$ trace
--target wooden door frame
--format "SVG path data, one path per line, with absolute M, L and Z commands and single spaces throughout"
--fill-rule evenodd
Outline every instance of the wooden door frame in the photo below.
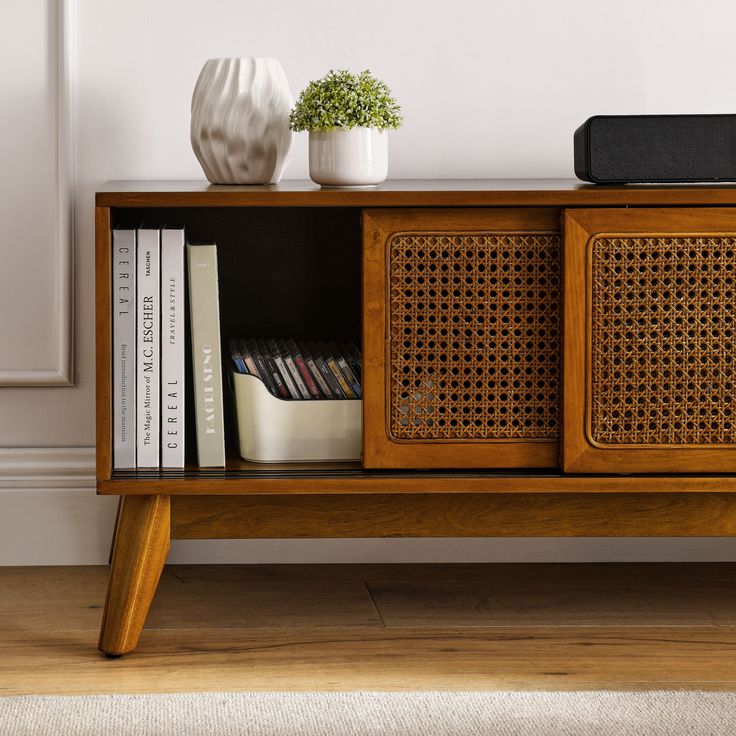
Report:
M 595 237 L 605 235 L 650 236 L 654 233 L 673 237 L 712 236 L 736 233 L 736 208 L 682 208 L 618 209 L 567 209 L 564 218 L 563 263 L 563 413 L 561 438 L 563 471 L 569 473 L 719 473 L 736 471 L 736 445 L 602 445 L 593 441 L 590 418 L 592 400 L 591 343 L 592 274 L 591 253 Z
M 390 383 L 388 373 L 390 364 L 389 321 L 390 297 L 388 245 L 393 236 L 401 232 L 498 233 L 560 233 L 560 210 L 555 208 L 517 208 L 412 208 L 372 209 L 363 211 L 363 370 L 364 392 L 363 419 L 363 466 L 367 468 L 531 468 L 558 467 L 559 445 L 558 440 L 399 440 L 391 436 L 389 424 Z

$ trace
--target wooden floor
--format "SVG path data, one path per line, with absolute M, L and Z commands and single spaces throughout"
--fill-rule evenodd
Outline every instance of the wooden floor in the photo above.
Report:
M 119 660 L 107 660 L 95 651 L 106 582 L 105 567 L 0 568 L 0 694 L 280 690 L 390 689 L 526 689 L 673 688 L 736 689 L 736 564 L 546 565 L 171 566 L 166 569 L 138 651 Z

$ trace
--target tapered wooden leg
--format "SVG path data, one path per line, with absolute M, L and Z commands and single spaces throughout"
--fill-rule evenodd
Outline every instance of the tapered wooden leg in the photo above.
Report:
M 125 496 L 119 513 L 108 589 L 98 649 L 109 655 L 122 655 L 135 649 L 146 619 L 170 547 L 170 497 L 161 495 L 151 496 Z

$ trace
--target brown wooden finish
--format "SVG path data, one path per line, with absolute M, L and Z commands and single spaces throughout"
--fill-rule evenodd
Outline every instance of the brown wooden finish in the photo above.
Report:
M 152 601 L 169 550 L 170 536 L 170 504 L 168 496 L 129 496 L 124 499 L 120 511 L 107 595 L 98 648 L 106 654 L 120 655 L 133 650 L 136 646 Z
M 439 209 L 371 210 L 363 213 L 363 371 L 364 393 L 363 416 L 363 465 L 368 468 L 423 468 L 554 467 L 557 463 L 558 447 L 556 426 L 552 431 L 553 439 L 463 439 L 401 440 L 392 435 L 392 408 L 393 375 L 390 326 L 393 292 L 389 279 L 388 242 L 398 233 L 427 233 L 440 235 L 444 233 L 554 234 L 559 232 L 559 210 L 515 208 L 511 209 Z M 482 294 L 470 298 L 475 300 L 489 301 L 490 284 Z M 451 350 L 448 345 L 444 366 L 451 365 Z M 501 360 L 499 347 L 492 358 Z M 474 281 L 473 291 L 484 288 Z M 410 317 L 416 311 L 413 306 L 408 313 Z M 555 402 L 558 390 L 554 386 Z M 452 401 L 448 391 L 448 404 Z
M 111 250 L 110 209 L 105 207 L 97 207 L 95 212 L 96 226 L 95 268 L 96 276 L 96 305 L 95 310 L 96 338 L 96 471 L 98 480 L 106 480 L 110 478 L 112 462 L 111 451 L 111 429 L 112 425 L 111 408 L 111 353 Z
M 573 493 L 691 493 L 736 492 L 736 475 L 671 476 L 662 475 L 641 477 L 616 475 L 564 475 L 556 474 L 457 472 L 396 473 L 376 471 L 356 471 L 351 473 L 316 471 L 301 471 L 271 474 L 265 470 L 252 472 L 246 477 L 214 473 L 196 472 L 190 476 L 162 471 L 160 475 L 130 472 L 116 472 L 113 480 L 97 482 L 98 493 L 102 495 L 146 495 L 159 494 L 175 496 L 198 495 L 241 495 L 246 496 L 291 495 L 295 496 L 356 494 L 369 495 L 374 493 L 395 495 L 418 494 L 452 495 L 465 493 L 502 494 L 546 493 L 564 494 Z
M 360 627 L 381 626 L 381 620 L 364 580 L 345 569 L 349 566 L 322 565 L 303 565 L 311 574 L 304 574 L 290 566 L 272 566 L 267 564 L 256 566 L 226 564 L 222 565 L 166 566 L 160 580 L 156 597 L 149 614 L 145 629 L 177 629 L 182 630 L 215 628 L 283 628 Z M 192 597 L 190 587 L 197 588 L 197 594 Z
M 276 185 L 254 186 L 235 186 L 211 185 L 204 181 L 133 181 L 109 182 L 96 196 L 97 206 L 120 207 L 246 207 L 250 206 L 279 207 L 457 207 L 498 206 L 598 207 L 617 206 L 736 205 L 736 186 L 728 184 L 662 185 L 592 185 L 573 179 L 524 179 L 434 180 L 391 180 L 370 189 L 322 188 L 310 181 L 285 181 Z
M 455 626 L 462 627 L 523 625 L 531 630 L 539 626 L 558 625 L 572 627 L 603 626 L 668 626 L 736 626 L 736 588 L 733 584 L 734 563 L 597 563 L 505 563 L 477 564 L 455 563 L 382 566 L 367 565 L 362 576 L 385 625 L 389 627 Z M 208 579 L 197 566 L 178 583 L 181 589 L 199 583 L 204 598 Z M 350 580 L 359 574 L 345 566 L 330 566 L 337 581 L 344 575 Z M 217 581 L 233 580 L 236 575 L 222 571 Z M 174 619 L 172 609 L 170 625 L 185 625 L 184 621 Z M 318 586 L 326 571 L 313 577 Z M 286 579 L 286 572 L 278 571 L 277 577 Z M 257 591 L 257 581 L 252 581 L 251 588 Z M 261 579 L 273 579 L 264 573 Z
M 16 676 L 6 678 L 3 695 L 37 692 L 44 695 L 75 692 L 90 694 L 267 691 L 394 691 L 445 690 L 449 691 L 660 690 L 733 691 L 736 686 L 736 627 L 607 626 L 573 627 L 562 625 L 524 627 L 522 609 L 516 627 L 405 627 L 229 628 L 144 630 L 139 654 L 111 663 L 89 656 L 95 634 L 88 631 L 62 630 L 50 638 L 14 632 L 0 640 L 5 670 Z
M 565 472 L 678 473 L 736 471 L 736 445 L 734 433 L 732 332 L 736 326 L 736 311 L 733 306 L 736 264 L 736 209 L 691 208 L 668 210 L 571 210 L 565 215 L 565 268 L 563 465 Z M 617 265 L 602 269 L 599 243 L 612 250 L 609 261 Z M 612 295 L 599 304 L 601 292 Z
M 96 197 L 96 420 L 98 493 L 123 496 L 99 649 L 117 655 L 134 649 L 164 564 L 170 538 L 356 537 L 579 536 L 732 536 L 736 531 L 736 463 L 723 460 L 728 451 L 710 448 L 666 449 L 591 446 L 586 423 L 589 347 L 586 343 L 586 243 L 593 233 L 646 233 L 661 237 L 671 233 L 736 233 L 736 209 L 709 209 L 715 206 L 736 206 L 736 185 L 598 186 L 567 180 L 447 181 L 391 181 L 371 189 L 323 189 L 309 182 L 287 182 L 271 186 L 229 187 L 197 182 L 127 182 L 110 184 Z M 179 222 L 199 241 L 217 240 L 225 267 L 222 294 L 225 304 L 246 304 L 241 314 L 229 308 L 223 322 L 226 333 L 253 332 L 256 327 L 307 336 L 320 329 L 356 340 L 363 320 L 365 369 L 364 384 L 366 463 L 407 469 L 369 470 L 350 463 L 271 467 L 230 459 L 224 471 L 189 467 L 182 471 L 111 471 L 111 226 L 132 227 L 150 215 L 154 221 Z M 567 215 L 565 252 L 564 415 L 562 426 L 566 469 L 581 476 L 533 469 L 556 464 L 557 441 L 504 442 L 504 466 L 524 466 L 525 471 L 488 470 L 500 461 L 489 453 L 489 442 L 390 442 L 386 430 L 386 295 L 385 244 L 388 233 L 414 228 L 446 232 L 488 230 L 559 232 L 560 209 L 578 207 Z M 310 249 L 336 260 L 343 310 L 336 310 L 323 299 L 333 275 L 320 282 L 319 295 L 295 318 L 287 303 L 270 311 L 270 322 L 261 320 L 257 307 L 269 288 L 271 248 L 288 260 L 290 245 L 305 260 L 292 263 L 289 281 L 294 294 L 307 294 L 316 274 Z M 397 640 L 375 637 L 352 647 L 358 657 L 362 645 L 393 653 Z M 358 301 L 361 210 L 365 226 L 362 315 Z M 552 632 L 528 650 L 535 657 L 553 641 L 568 649 L 571 641 Z M 431 644 L 420 646 L 422 667 L 428 656 L 446 658 L 442 644 L 430 636 Z M 158 640 L 164 654 L 181 648 L 181 632 Z M 332 644 L 313 630 L 307 646 L 324 653 Z M 482 637 L 468 641 L 493 656 L 499 644 Z M 202 637 L 203 647 L 230 647 L 218 633 Z M 340 633 L 335 655 L 344 658 L 354 639 Z M 645 477 L 619 477 L 621 472 L 651 472 Z M 289 636 L 268 639 L 278 650 Z M 252 302 L 241 301 L 245 290 Z
M 736 496 L 729 494 L 661 494 L 640 493 L 636 494 L 570 494 L 565 496 L 548 494 L 504 495 L 471 494 L 394 496 L 377 494 L 368 496 L 348 494 L 338 496 L 246 497 L 239 496 L 214 498 L 187 496 L 172 497 L 172 538 L 198 539 L 215 538 L 299 538 L 532 536 L 537 537 L 590 536 L 729 536 L 736 534 Z
M 639 690 L 656 689 L 733 690 L 736 679 L 736 594 L 733 564 L 634 564 L 260 565 L 167 565 L 137 655 L 109 662 L 93 651 L 105 588 L 105 570 L 101 567 L 0 567 L 0 695 L 62 695 L 179 692 L 386 690 Z

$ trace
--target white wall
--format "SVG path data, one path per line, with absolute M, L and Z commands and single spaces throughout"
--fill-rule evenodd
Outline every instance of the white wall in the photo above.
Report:
M 736 112 L 732 38 L 736 9 L 729 0 L 714 0 L 698 5 L 686 0 L 619 0 L 611 4 L 586 0 L 454 0 L 376 0 L 366 3 L 326 0 L 267 2 L 231 0 L 76 0 L 75 138 L 76 260 L 75 386 L 66 387 L 0 388 L 0 448 L 62 448 L 55 452 L 11 449 L 0 453 L 0 563 L 104 562 L 114 503 L 92 493 L 93 396 L 93 193 L 106 179 L 203 178 L 188 142 L 190 95 L 203 60 L 215 56 L 275 56 L 282 62 L 294 92 L 332 67 L 368 68 L 388 82 L 404 108 L 405 126 L 391 136 L 391 178 L 572 176 L 572 131 L 590 115 L 600 113 Z M 570 540 L 442 541 L 400 540 L 396 541 L 177 543 L 172 559 L 403 559 L 736 559 L 736 545 L 729 540 Z M 47 19 L 57 0 L 0 1 L 0 26 L 7 38 L 52 38 Z M 0 240 L 4 263 L 22 247 L 28 249 L 7 289 L 19 299 L 35 287 L 19 274 L 30 264 L 46 268 L 33 253 L 40 235 L 23 230 L 16 238 Z M 306 178 L 306 136 L 297 136 L 285 178 Z M 15 176 L 0 177 L 0 201 L 18 190 L 24 168 L 16 155 Z M 53 73 L 11 63 L 16 81 L 35 73 L 47 87 Z M 3 109 L 10 103 L 8 74 L 0 75 Z M 26 341 L 14 347 L 27 361 L 39 358 Z M 12 317 L 37 330 L 38 316 L 21 312 Z M 7 315 L 0 322 L 4 345 L 11 340 Z M 39 201 L 39 192 L 25 180 L 25 197 Z M 17 216 L 4 210 L 2 226 L 5 232 Z M 0 145 L 8 156 L 12 145 L 5 139 Z M 30 6 L 38 17 L 29 22 Z

